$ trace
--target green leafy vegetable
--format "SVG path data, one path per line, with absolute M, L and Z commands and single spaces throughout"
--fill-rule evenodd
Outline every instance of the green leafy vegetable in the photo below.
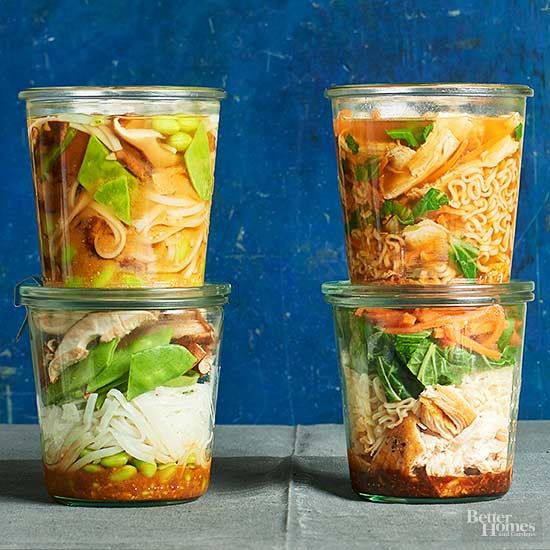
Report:
M 103 268 L 98 275 L 93 278 L 92 285 L 95 288 L 105 288 L 109 283 L 115 274 L 116 270 L 115 265 L 109 264 Z
M 211 167 L 209 142 L 206 130 L 202 122 L 198 127 L 192 140 L 185 152 L 184 157 L 187 168 L 193 187 L 201 199 L 208 200 L 211 198 L 213 191 L 213 177 Z
M 417 398 L 424 389 L 423 385 L 414 377 L 397 361 L 390 362 L 380 355 L 376 361 L 377 373 L 381 381 L 385 391 L 386 397 L 389 402 L 395 402 L 412 397 Z
M 408 363 L 418 346 L 432 334 L 432 330 L 428 330 L 410 334 L 395 334 L 394 339 L 395 347 L 397 352 L 404 362 Z
M 195 356 L 183 346 L 173 344 L 163 345 L 136 353 L 131 358 L 128 384 L 127 399 L 131 400 L 140 395 L 156 388 L 175 378 L 180 376 L 192 368 L 196 361 Z
M 451 238 L 449 257 L 461 271 L 465 278 L 474 279 L 477 277 L 477 259 L 479 255 L 479 251 L 476 247 L 465 241 L 458 238 Z
M 54 147 L 50 153 L 46 157 L 43 163 L 42 171 L 41 175 L 43 179 L 47 179 L 52 168 L 55 163 L 70 144 L 76 136 L 77 132 L 74 128 L 69 128 L 64 138 L 61 143 Z
M 410 128 L 400 128 L 402 129 L 386 130 L 386 134 L 393 139 L 397 140 L 401 140 L 401 139 L 406 141 L 409 147 L 414 148 L 418 147 L 419 143 L 413 132 Z
M 422 133 L 422 143 L 424 143 L 429 135 L 433 129 L 433 123 L 430 123 L 423 128 Z
M 380 165 L 379 158 L 375 156 L 371 156 L 366 159 L 364 163 L 356 165 L 355 170 L 355 177 L 359 182 L 370 181 L 379 177 Z
M 380 212 L 380 216 L 385 217 L 391 215 L 395 215 L 401 224 L 406 225 L 410 225 L 414 223 L 414 216 L 412 211 L 407 207 L 402 205 L 396 201 L 392 200 L 385 200 L 382 208 Z
M 165 327 L 156 331 L 142 335 L 129 343 L 126 347 L 117 349 L 110 363 L 99 374 L 89 381 L 87 390 L 90 394 L 100 389 L 127 375 L 130 368 L 131 359 L 134 354 L 148 349 L 164 345 L 169 344 L 173 332 L 171 327 Z
M 415 219 L 420 218 L 430 211 L 436 211 L 443 206 L 449 204 L 449 198 L 444 192 L 434 188 L 430 188 L 424 195 L 415 205 L 412 210 L 413 215 Z
M 345 137 L 345 141 L 352 154 L 357 154 L 359 151 L 359 145 L 356 140 L 355 140 L 351 134 L 349 134 Z
M 498 347 L 501 352 L 509 345 L 513 334 L 515 330 L 515 321 L 512 319 L 508 319 L 506 327 L 502 333 L 497 343 Z
M 523 133 L 523 124 L 521 123 L 514 128 L 514 136 L 517 141 L 519 141 L 522 139 Z

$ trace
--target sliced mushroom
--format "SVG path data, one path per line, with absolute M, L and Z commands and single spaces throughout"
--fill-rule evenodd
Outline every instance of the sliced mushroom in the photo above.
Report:
M 419 398 L 419 409 L 418 413 L 421 423 L 433 433 L 445 439 L 451 440 L 458 435 L 474 421 L 477 415 L 475 411 L 469 403 L 461 396 L 457 390 L 450 386 L 445 386 L 438 385 L 426 388 Z
M 164 136 L 155 130 L 142 128 L 138 129 L 132 129 L 126 128 L 120 124 L 120 117 L 114 118 L 113 125 L 115 131 L 119 136 L 141 151 L 154 167 L 159 168 L 163 168 L 175 165 L 180 161 L 179 157 L 158 141 Z
M 42 311 L 34 314 L 32 318 L 34 323 L 41 332 L 51 335 L 59 335 L 64 334 L 78 321 L 83 318 L 86 314 L 82 312 L 63 311 L 57 312 Z
M 122 338 L 144 323 L 153 321 L 158 318 L 157 312 L 139 311 L 95 312 L 87 315 L 75 324 L 66 332 L 49 365 L 48 370 L 51 382 L 55 382 L 62 371 L 71 365 L 85 358 L 89 353 L 87 346 L 95 339 L 99 337 L 101 342 L 107 342 L 117 338 Z
M 125 142 L 123 149 L 116 152 L 116 159 L 126 166 L 127 169 L 139 179 L 142 183 L 149 183 L 151 180 L 151 164 L 137 148 Z

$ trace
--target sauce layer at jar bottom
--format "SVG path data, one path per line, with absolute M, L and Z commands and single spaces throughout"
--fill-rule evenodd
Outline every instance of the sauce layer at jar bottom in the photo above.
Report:
M 201 496 L 207 491 L 209 483 L 211 466 L 211 462 L 204 466 L 197 466 L 193 468 L 182 466 L 172 466 L 162 470 L 158 470 L 154 476 L 149 478 L 138 472 L 129 479 L 117 481 L 110 478 L 120 469 L 114 468 L 105 468 L 96 473 L 89 473 L 81 469 L 74 472 L 60 472 L 44 466 L 44 475 L 47 491 L 53 497 L 94 501 L 181 501 L 194 499 Z
M 358 460 L 349 452 L 351 484 L 355 493 L 404 498 L 443 498 L 486 497 L 496 497 L 505 494 L 510 488 L 512 476 L 511 467 L 503 471 L 460 476 L 428 476 L 424 470 L 419 470 L 416 475 L 407 475 L 400 472 L 378 469 L 374 471 L 368 471 L 358 466 Z

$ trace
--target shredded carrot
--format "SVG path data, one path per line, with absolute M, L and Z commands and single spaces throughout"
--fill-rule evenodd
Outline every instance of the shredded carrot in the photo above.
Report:
M 470 350 L 490 358 L 497 360 L 501 358 L 501 353 L 496 349 L 492 349 L 485 346 L 463 334 L 460 331 L 457 327 L 451 326 L 447 326 L 444 328 L 447 339 L 459 346 Z
M 456 164 L 466 149 L 468 144 L 468 140 L 464 140 L 458 147 L 445 164 L 431 174 L 423 180 L 429 179 L 431 181 L 435 181 L 453 168 Z

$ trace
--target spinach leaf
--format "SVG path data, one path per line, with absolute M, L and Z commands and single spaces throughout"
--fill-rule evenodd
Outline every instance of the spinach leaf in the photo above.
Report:
M 430 211 L 436 211 L 443 206 L 449 204 L 449 198 L 444 192 L 434 188 L 430 188 L 420 200 L 415 205 L 412 210 L 414 218 L 417 219 L 423 216 Z
M 345 137 L 345 141 L 352 154 L 356 155 L 359 151 L 359 145 L 356 140 L 355 140 L 351 134 L 349 134 Z
M 380 216 L 383 217 L 390 215 L 395 215 L 402 225 L 410 225 L 414 223 L 414 216 L 412 211 L 408 207 L 404 206 L 397 202 L 393 200 L 385 200 L 382 208 L 380 212 Z
M 376 371 L 383 385 L 387 400 L 390 402 L 395 402 L 412 397 L 417 398 L 425 387 L 397 360 L 389 361 L 382 356 L 378 356 L 376 360 Z
M 356 165 L 354 173 L 356 178 L 359 182 L 370 181 L 379 177 L 380 165 L 380 161 L 378 157 L 374 156 L 370 156 L 361 164 Z
M 520 141 L 523 135 L 523 124 L 521 123 L 514 128 L 514 136 L 517 141 Z
M 465 278 L 472 279 L 477 278 L 477 265 L 476 261 L 480 251 L 474 246 L 467 242 L 458 238 L 451 238 L 449 257 L 460 270 Z

